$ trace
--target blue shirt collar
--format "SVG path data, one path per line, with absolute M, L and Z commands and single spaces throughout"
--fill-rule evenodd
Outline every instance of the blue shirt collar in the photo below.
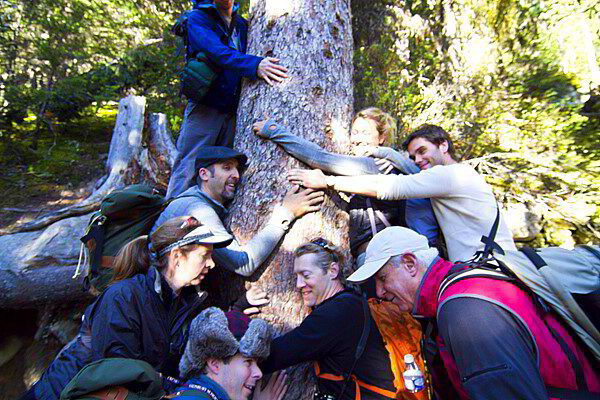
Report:
M 194 9 L 213 9 L 216 11 L 218 11 L 213 1 L 211 0 L 196 0 L 194 4 Z M 233 13 L 237 13 L 240 7 L 239 3 L 234 3 L 233 8 Z
M 192 378 L 187 381 L 185 386 L 194 385 L 202 386 L 206 388 L 215 394 L 219 400 L 229 400 L 227 392 L 216 382 L 204 374 L 203 374 L 196 377 Z M 191 389 L 195 389 L 192 386 Z

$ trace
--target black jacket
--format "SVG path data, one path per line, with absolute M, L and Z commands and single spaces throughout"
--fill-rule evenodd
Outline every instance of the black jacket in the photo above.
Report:
M 159 273 L 152 266 L 146 275 L 140 274 L 112 285 L 90 306 L 86 309 L 79 335 L 63 349 L 35 385 L 33 389 L 37 399 L 58 399 L 62 390 L 73 376 L 87 363 L 108 357 L 136 358 L 146 361 L 158 371 L 170 376 L 177 376 L 179 359 L 183 353 L 187 339 L 187 328 L 190 322 L 199 312 L 202 301 L 193 287 L 184 288 L 180 296 L 176 296 Z
M 273 340 L 269 356 L 260 366 L 265 374 L 303 362 L 318 361 L 322 372 L 342 375 L 349 374 L 355 358 L 357 345 L 361 337 L 365 320 L 361 296 L 346 290 L 338 293 L 316 306 L 297 328 Z M 393 374 L 388 353 L 376 324 L 369 312 L 370 328 L 364 352 L 356 364 L 353 373 L 363 382 L 391 391 L 395 391 Z M 318 390 L 323 394 L 329 394 L 337 399 L 345 382 L 317 379 Z M 344 390 L 343 400 L 355 400 L 355 384 L 351 380 Z M 387 398 L 365 389 L 361 389 L 361 399 L 366 400 L 383 400 Z

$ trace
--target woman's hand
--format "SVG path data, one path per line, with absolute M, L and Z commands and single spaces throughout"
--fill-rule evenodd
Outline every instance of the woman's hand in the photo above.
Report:
M 375 162 L 377 165 L 380 172 L 381 173 L 386 175 L 395 168 L 395 165 L 389 160 L 385 158 L 375 158 Z
M 261 389 L 262 385 L 262 381 L 258 383 L 254 391 L 252 399 L 255 400 L 281 400 L 286 392 L 288 388 L 287 381 L 287 376 L 284 371 L 280 371 L 272 374 L 266 386 Z
M 255 284 L 251 284 L 250 289 L 248 289 L 245 296 L 246 296 L 247 303 L 251 305 L 252 307 L 245 308 L 243 311 L 244 314 L 249 315 L 255 314 L 260 312 L 260 307 L 266 304 L 270 301 L 267 296 L 267 293 L 263 291 Z

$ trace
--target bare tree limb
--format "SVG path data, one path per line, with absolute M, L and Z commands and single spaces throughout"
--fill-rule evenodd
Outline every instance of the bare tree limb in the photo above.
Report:
M 53 223 L 63 219 L 88 214 L 100 208 L 100 201 L 98 201 L 93 203 L 68 207 L 49 213 L 38 219 L 14 226 L 14 225 L 0 230 L 0 236 L 10 234 L 21 232 L 28 232 L 42 229 Z M 28 210 L 23 210 L 21 212 L 25 212 Z

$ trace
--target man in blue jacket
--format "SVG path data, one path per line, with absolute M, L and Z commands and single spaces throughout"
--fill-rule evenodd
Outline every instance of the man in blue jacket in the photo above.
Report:
M 251 79 L 261 78 L 271 85 L 287 77 L 287 69 L 279 64 L 278 58 L 253 56 L 246 54 L 248 28 L 247 21 L 237 14 L 239 5 L 230 0 L 195 0 L 194 11 L 188 17 L 188 36 L 187 55 L 190 56 L 201 51 L 216 65 L 223 69 L 200 102 L 189 100 L 184 113 L 184 118 L 177 144 L 178 155 L 175 161 L 167 192 L 167 198 L 176 197 L 194 184 L 196 154 L 199 148 L 205 146 L 221 146 L 232 147 L 235 130 L 234 119 L 241 89 L 241 77 L 247 77 Z

